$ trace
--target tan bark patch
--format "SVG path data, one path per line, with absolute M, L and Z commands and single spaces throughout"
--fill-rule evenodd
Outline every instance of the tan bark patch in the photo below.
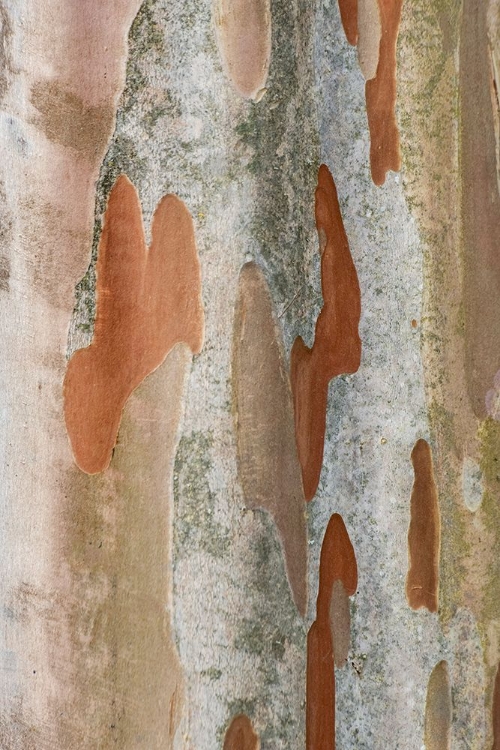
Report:
M 90 474 L 100 472 L 108 466 L 115 443 L 123 407 L 132 392 L 146 376 L 159 366 L 176 343 L 186 342 L 193 353 L 200 352 L 203 336 L 203 313 L 200 295 L 201 290 L 200 271 L 191 217 L 184 204 L 176 196 L 168 195 L 162 199 L 153 216 L 151 247 L 146 246 L 139 198 L 133 185 L 123 174 L 116 182 L 110 194 L 100 242 L 97 266 L 97 309 L 94 337 L 90 347 L 76 351 L 69 363 L 64 383 L 64 404 L 66 424 L 76 462 L 81 469 Z
M 72 467 L 67 478 L 67 501 L 61 520 L 61 539 L 55 563 L 61 580 L 67 582 L 67 591 L 61 605 L 65 613 L 65 635 L 58 634 L 56 640 L 60 650 L 62 636 L 66 640 L 69 656 L 62 681 L 66 689 L 58 715 L 60 738 L 58 747 L 141 747 L 147 750 L 171 748 L 181 714 L 184 694 L 182 672 L 172 634 L 172 565 L 171 561 L 172 475 L 185 379 L 191 353 L 185 345 L 179 345 L 169 355 L 165 363 L 143 382 L 126 403 L 121 424 L 119 439 L 109 469 L 96 476 L 89 476 Z
M 105 148 L 114 119 L 114 108 L 110 102 L 96 106 L 87 106 L 83 100 L 73 93 L 63 89 L 56 81 L 39 81 L 32 86 L 31 100 L 39 113 L 33 121 L 42 129 L 48 139 L 67 147 L 73 148 L 89 158 L 97 159 Z
M 452 704 L 451 687 L 447 661 L 441 661 L 434 668 L 430 676 L 428 684 L 425 711 L 425 744 L 426 750 L 450 750 L 451 743 Z
M 271 51 L 271 12 L 269 0 L 215 0 L 214 15 L 218 44 L 226 73 L 238 93 L 246 98 L 258 100 L 265 85 L 269 68 Z
M 282 544 L 289 583 L 299 612 L 304 616 L 307 602 L 307 535 L 301 474 L 295 441 L 292 401 L 280 332 L 274 317 L 271 297 L 263 274 L 256 264 L 249 263 L 241 270 L 234 322 L 233 351 L 233 387 L 237 438 L 238 470 L 246 504 L 251 508 L 263 508 L 271 514 L 276 524 Z
M 376 76 L 378 66 L 381 36 L 381 23 L 379 3 L 378 0 L 358 0 L 358 25 L 359 37 L 357 46 L 358 48 L 358 60 L 361 71 L 366 80 L 370 80 Z
M 339 668 L 344 667 L 347 661 L 350 643 L 350 626 L 351 628 L 349 600 L 343 584 L 341 580 L 336 580 L 333 585 L 330 606 L 330 624 L 334 654 L 335 667 Z
M 411 517 L 408 535 L 409 561 L 409 569 L 406 582 L 406 594 L 410 607 L 415 610 L 425 606 L 430 612 L 436 612 L 438 608 L 440 536 L 440 517 L 437 490 L 435 482 L 431 450 L 429 444 L 421 438 L 416 443 L 411 456 L 415 476 L 411 499 Z
M 496 159 L 495 123 L 491 100 L 491 69 L 488 49 L 487 20 L 488 3 L 464 0 L 461 29 L 459 77 L 460 87 L 462 195 L 462 217 L 464 260 L 465 360 L 468 394 L 475 415 L 480 419 L 486 415 L 485 398 L 500 367 L 500 328 L 498 324 L 498 301 L 500 297 L 500 198 L 498 185 Z
M 360 365 L 361 345 L 358 330 L 361 308 L 359 283 L 342 220 L 335 184 L 327 167 L 323 164 L 319 170 L 315 206 L 316 224 L 320 241 L 322 290 L 324 305 L 317 320 L 313 347 L 309 349 L 300 336 L 295 340 L 291 354 L 291 379 L 294 402 L 296 442 L 301 465 L 305 497 L 310 501 L 316 492 L 322 467 L 329 381 L 337 375 L 356 372 Z

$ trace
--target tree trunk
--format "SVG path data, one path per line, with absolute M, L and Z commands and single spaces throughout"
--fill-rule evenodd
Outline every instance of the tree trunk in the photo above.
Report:
M 4 343 L 0 366 L 1 543 L 0 746 L 8 750 L 139 748 L 271 750 L 500 748 L 500 109 L 500 5 L 497 0 L 318 0 L 80 0 L 4 0 L 0 7 L 2 49 L 0 319 Z

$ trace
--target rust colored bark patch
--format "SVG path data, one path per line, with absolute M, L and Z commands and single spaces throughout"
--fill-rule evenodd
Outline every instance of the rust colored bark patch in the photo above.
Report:
M 411 455 L 415 476 L 411 498 L 411 517 L 408 536 L 409 558 L 409 569 L 406 582 L 406 594 L 409 605 L 414 609 L 425 607 L 431 612 L 436 612 L 438 608 L 440 536 L 440 517 L 437 490 L 435 482 L 431 450 L 429 445 L 424 439 L 418 439 Z
M 347 661 L 350 643 L 350 613 L 349 600 L 343 584 L 341 580 L 336 580 L 333 585 L 330 606 L 330 626 L 331 630 L 335 665 L 338 669 L 344 667 Z
M 348 42 L 352 45 L 356 45 L 358 40 L 358 0 L 339 0 L 339 7 L 343 28 Z
M 215 0 L 215 9 L 214 13 L 218 44 L 226 73 L 237 92 L 246 98 L 259 100 L 267 78 L 271 52 L 271 12 L 269 0 Z
M 69 363 L 64 382 L 64 406 L 66 425 L 76 463 L 86 473 L 93 474 L 104 470 L 109 464 L 116 440 L 123 408 L 129 396 L 142 380 L 162 363 L 170 350 L 179 342 L 186 342 L 194 354 L 201 350 L 203 334 L 200 270 L 191 218 L 184 204 L 175 195 L 167 195 L 160 201 L 153 218 L 151 247 L 146 247 L 140 202 L 136 190 L 126 176 L 122 175 L 117 180 L 110 194 L 100 242 L 97 266 L 97 310 L 93 342 L 89 347 L 76 351 Z
M 255 731 L 249 718 L 242 714 L 234 717 L 226 733 L 224 743 L 223 750 L 259 750 L 260 746 L 259 738 Z
M 497 668 L 493 697 L 492 714 L 493 742 L 492 750 L 500 750 L 500 664 Z
M 334 581 L 340 581 L 347 595 L 351 596 L 355 594 L 357 588 L 358 576 L 355 553 L 342 517 L 336 513 L 331 517 L 326 530 L 322 545 L 320 560 L 320 578 L 317 605 L 317 618 L 327 622 L 329 621 L 330 604 L 332 596 Z
M 315 206 L 316 224 L 320 241 L 322 290 L 324 305 L 316 323 L 314 343 L 312 349 L 308 348 L 300 336 L 295 340 L 291 354 L 291 379 L 294 403 L 296 439 L 306 500 L 311 500 L 316 492 L 322 467 L 329 381 L 337 375 L 356 372 L 360 365 L 361 345 L 358 330 L 361 308 L 359 283 L 342 220 L 335 184 L 330 172 L 324 164 L 319 169 Z
M 307 536 L 304 499 L 300 466 L 295 442 L 292 398 L 286 369 L 280 332 L 274 317 L 271 297 L 263 273 L 255 263 L 247 263 L 241 271 L 234 323 L 232 375 L 235 411 L 239 476 L 247 506 L 251 508 L 263 508 L 271 514 L 276 524 L 282 544 L 289 583 L 299 612 L 304 616 L 307 602 Z
M 358 576 L 355 553 L 343 520 L 339 514 L 334 514 L 328 524 L 321 549 L 316 619 L 309 630 L 307 646 L 306 713 L 306 750 L 330 750 L 335 747 L 335 710 L 334 637 L 341 633 L 331 626 L 331 610 L 337 608 L 339 595 L 345 599 L 356 592 Z M 345 632 L 341 636 L 339 655 L 345 647 Z M 345 628 L 345 611 L 341 618 L 343 628 Z M 341 605 L 345 610 L 345 600 Z
M 399 133 L 395 115 L 396 93 L 396 48 L 402 8 L 402 0 L 378 0 L 379 4 L 381 32 L 378 65 L 375 78 L 367 81 L 365 91 L 368 121 L 370 133 L 370 159 L 372 178 L 375 184 L 380 186 L 384 183 L 387 170 L 399 171 L 401 164 Z
M 335 746 L 335 679 L 332 638 L 329 624 L 316 620 L 310 627 L 307 640 L 306 715 L 306 750 L 332 750 Z
M 475 0 L 464 0 L 460 36 L 460 118 L 462 189 L 462 231 L 464 251 L 463 297 L 465 325 L 465 361 L 468 395 L 475 415 L 482 420 L 486 414 L 485 396 L 491 388 L 500 365 L 500 331 L 498 309 L 500 295 L 500 199 L 497 176 L 495 123 L 491 102 L 491 68 L 488 47 L 488 3 Z
M 452 702 L 451 687 L 447 661 L 441 661 L 434 668 L 429 679 L 426 701 L 425 714 L 425 744 L 426 750 L 451 750 Z

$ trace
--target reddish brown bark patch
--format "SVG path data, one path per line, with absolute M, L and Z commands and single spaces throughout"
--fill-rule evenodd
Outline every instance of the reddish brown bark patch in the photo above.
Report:
M 304 616 L 307 602 L 307 534 L 301 472 L 295 441 L 292 401 L 280 332 L 274 317 L 271 297 L 263 273 L 255 263 L 247 263 L 241 271 L 234 322 L 232 373 L 237 443 L 238 473 L 247 507 L 263 508 L 272 515 L 280 536 L 290 586 L 299 612 Z
M 308 348 L 300 336 L 295 340 L 291 354 L 291 379 L 294 403 L 296 439 L 306 500 L 311 500 L 316 492 L 322 467 L 329 381 L 337 375 L 356 372 L 359 367 L 361 354 L 361 342 L 358 331 L 361 308 L 359 283 L 342 220 L 335 184 L 330 172 L 325 165 L 320 165 L 315 206 L 316 224 L 320 241 L 322 290 L 324 304 L 316 323 L 314 343 L 312 349 Z
M 411 455 L 415 476 L 411 498 L 411 517 L 408 536 L 409 558 L 409 569 L 406 582 L 406 594 L 409 605 L 414 609 L 425 607 L 432 612 L 436 612 L 438 608 L 440 535 L 440 517 L 437 490 L 435 482 L 431 450 L 429 444 L 420 438 L 415 445 Z
M 434 668 L 429 679 L 427 691 L 425 713 L 425 744 L 426 750 L 449 750 L 451 746 L 452 700 L 450 679 L 447 662 L 442 660 Z
M 356 45 L 358 40 L 358 4 L 357 0 L 339 0 L 339 9 L 342 23 L 347 40 L 352 45 Z
M 314 621 L 309 631 L 307 641 L 306 716 L 306 750 L 332 750 L 335 746 L 335 678 L 331 630 L 328 623 Z
M 259 750 L 260 746 L 259 738 L 255 731 L 249 718 L 242 714 L 234 717 L 226 733 L 224 743 L 223 750 Z
M 335 513 L 331 518 L 328 524 L 323 541 L 320 559 L 320 577 L 317 604 L 317 618 L 328 622 L 334 581 L 341 581 L 347 595 L 351 596 L 355 594 L 357 588 L 358 578 L 357 564 L 354 549 L 343 520 L 339 513 Z
M 64 382 L 64 405 L 66 425 L 76 463 L 86 473 L 93 474 L 104 470 L 109 464 L 116 440 L 123 408 L 129 396 L 145 377 L 159 366 L 176 343 L 185 342 L 194 354 L 200 351 L 203 337 L 203 313 L 200 296 L 201 288 L 200 271 L 191 216 L 182 201 L 173 195 L 164 196 L 156 209 L 152 224 L 152 240 L 149 250 L 145 242 L 141 208 L 136 190 L 126 176 L 122 175 L 117 180 L 110 194 L 100 242 L 97 266 L 97 310 L 93 342 L 89 347 L 76 351 L 69 363 Z
M 370 159 L 372 178 L 375 184 L 380 186 L 384 183 L 386 172 L 390 170 L 399 171 L 401 164 L 399 133 L 395 115 L 396 93 L 396 47 L 401 16 L 402 0 L 378 0 L 380 13 L 381 31 L 378 66 L 375 78 L 367 81 L 365 91 L 368 121 L 370 133 Z
M 492 750 L 500 750 L 500 664 L 497 668 L 493 697 L 492 713 L 493 743 Z
M 320 560 L 319 587 L 317 602 L 317 616 L 308 633 L 307 653 L 306 706 L 306 750 L 332 750 L 335 746 L 335 703 L 334 644 L 330 617 L 335 584 L 339 582 L 345 595 L 352 595 L 356 592 L 358 577 L 356 560 L 354 550 L 342 518 L 339 514 L 334 514 L 329 521 L 323 541 Z
M 237 92 L 246 98 L 258 100 L 267 79 L 271 52 L 271 12 L 269 0 L 215 0 L 215 24 L 217 32 L 217 39 L 225 71 Z

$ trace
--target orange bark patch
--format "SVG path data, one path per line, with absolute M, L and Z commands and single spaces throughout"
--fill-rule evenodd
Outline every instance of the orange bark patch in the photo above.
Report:
M 289 583 L 299 612 L 304 616 L 307 602 L 307 533 L 301 471 L 295 442 L 293 408 L 280 333 L 274 317 L 271 297 L 263 274 L 255 263 L 247 263 L 241 271 L 234 323 L 232 374 L 236 424 L 238 473 L 247 507 L 263 508 L 271 514 L 277 527 L 281 540 Z
M 223 750 L 259 750 L 260 746 L 259 738 L 254 731 L 251 721 L 246 715 L 242 714 L 234 717 L 226 733 L 224 743 Z
M 347 40 L 352 45 L 356 45 L 358 40 L 358 4 L 357 0 L 339 0 L 339 7 L 342 23 Z
M 308 633 L 307 654 L 306 707 L 306 750 L 332 750 L 335 746 L 335 704 L 334 643 L 330 618 L 332 601 L 335 584 L 339 582 L 345 595 L 352 595 L 356 592 L 358 576 L 354 550 L 342 518 L 339 514 L 334 514 L 329 521 L 323 541 L 320 560 L 319 587 L 317 602 L 317 616 Z
M 224 67 L 228 76 L 237 92 L 246 98 L 258 100 L 266 81 L 270 62 L 271 48 L 271 12 L 269 0 L 215 0 L 215 24 L 217 32 L 217 39 Z
M 396 47 L 401 16 L 402 0 L 379 0 L 381 31 L 378 66 L 375 78 L 367 81 L 365 91 L 368 121 L 371 141 L 370 150 L 370 159 L 372 178 L 376 185 L 383 185 L 387 170 L 399 171 L 401 164 L 399 136 L 395 113 L 396 95 Z
M 359 283 L 342 220 L 335 184 L 331 174 L 325 165 L 320 165 L 315 206 L 316 224 L 320 241 L 322 289 L 324 305 L 316 323 L 314 345 L 310 350 L 300 336 L 295 340 L 291 354 L 291 379 L 294 403 L 296 439 L 306 500 L 312 500 L 318 486 L 323 457 L 328 389 L 330 379 L 340 374 L 356 372 L 359 367 L 361 354 L 361 343 L 358 332 L 361 309 Z
M 69 363 L 64 382 L 64 406 L 66 425 L 76 463 L 86 473 L 93 474 L 104 470 L 109 464 L 116 440 L 123 408 L 129 396 L 145 377 L 159 366 L 176 343 L 185 342 L 194 354 L 200 351 L 203 337 L 203 313 L 200 295 L 201 287 L 199 263 L 195 244 L 192 220 L 184 204 L 175 195 L 167 195 L 160 201 L 153 218 L 151 247 L 146 247 L 140 202 L 136 190 L 126 176 L 122 175 L 117 180 L 110 194 L 100 242 L 97 266 L 97 310 L 93 342 L 89 347 L 76 351 Z
M 493 737 L 493 743 L 492 750 L 500 750 L 500 664 L 497 669 L 493 698 L 492 715 Z
M 411 455 L 415 477 L 411 498 L 411 518 L 408 536 L 409 556 L 409 569 L 406 582 L 406 594 L 409 605 L 414 609 L 425 607 L 432 612 L 436 612 L 438 607 L 440 533 L 440 520 L 438 498 L 434 476 L 432 456 L 429 444 L 420 438 L 415 445 Z

